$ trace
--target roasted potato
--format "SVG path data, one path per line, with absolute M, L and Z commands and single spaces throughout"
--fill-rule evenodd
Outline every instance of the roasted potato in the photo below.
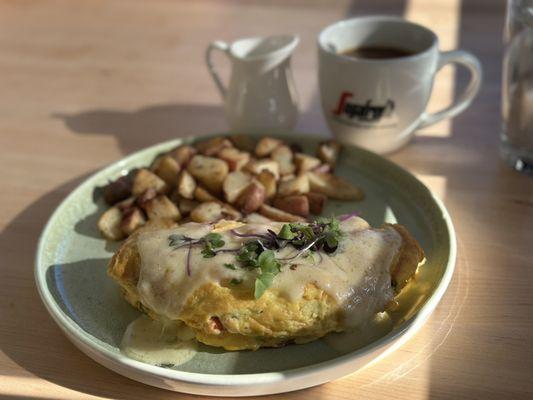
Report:
M 307 174 L 311 191 L 321 193 L 331 198 L 339 200 L 361 200 L 364 198 L 364 194 L 361 189 L 345 179 L 328 173 L 324 173 L 308 172 Z
M 329 164 L 322 164 L 312 170 L 312 172 L 321 173 L 332 173 L 333 171 L 333 166 Z
M 327 196 L 321 193 L 311 192 L 305 194 L 309 201 L 309 209 L 312 214 L 316 215 L 320 215 L 322 212 L 326 204 L 327 200 Z
M 232 141 L 223 136 L 219 136 L 221 137 L 216 137 L 204 140 L 196 143 L 195 146 L 199 153 L 203 155 L 211 157 L 215 156 L 222 150 L 229 147 L 233 147 Z
M 249 153 L 254 152 L 256 145 L 256 139 L 250 135 L 242 134 L 235 134 L 228 137 L 236 148 L 242 151 L 249 152 Z
M 204 188 L 200 186 L 197 186 L 194 192 L 194 199 L 198 201 L 199 202 L 209 202 L 211 201 L 220 202 L 220 200 L 214 196 Z
M 331 174 L 341 149 L 340 145 L 332 140 L 321 142 L 317 149 L 316 157 L 304 153 L 300 144 L 289 144 L 275 137 L 264 137 L 257 141 L 253 136 L 239 134 L 206 139 L 192 145 L 184 144 L 158 157 L 149 169 L 145 168 L 132 170 L 129 174 L 111 182 L 103 188 L 103 197 L 107 203 L 114 206 L 103 213 L 98 222 L 98 227 L 104 237 L 113 240 L 119 240 L 127 236 L 140 226 L 155 221 L 176 221 L 189 214 L 191 220 L 199 222 L 213 222 L 221 219 L 242 220 L 244 212 L 248 221 L 267 221 L 271 220 L 292 222 L 301 221 L 310 214 L 320 215 L 323 211 L 328 197 L 340 200 L 361 200 L 364 196 L 362 190 L 347 180 Z M 173 189 L 171 197 L 166 196 Z
M 232 220 L 240 220 L 242 217 L 242 213 L 230 205 L 226 203 L 222 204 L 222 217 L 223 219 Z
M 113 206 L 105 211 L 100 217 L 97 223 L 98 228 L 101 233 L 106 239 L 113 240 L 117 241 L 123 239 L 125 235 L 121 228 L 122 216 L 122 212 L 117 206 Z
M 180 196 L 187 199 L 193 199 L 196 187 L 196 182 L 192 175 L 186 170 L 184 170 L 179 173 L 177 183 L 177 191 Z
M 132 207 L 128 211 L 124 213 L 121 223 L 121 229 L 124 235 L 128 236 L 132 234 L 135 230 L 142 226 L 146 223 L 146 219 L 142 210 L 137 207 Z
M 272 151 L 270 156 L 272 160 L 276 161 L 279 165 L 279 171 L 282 176 L 295 173 L 296 168 L 293 162 L 293 153 L 289 146 L 285 145 L 280 145 Z
M 317 156 L 325 163 L 334 166 L 339 156 L 341 149 L 341 145 L 333 140 L 327 140 L 329 141 L 324 141 L 319 144 L 317 151 Z
M 183 168 L 186 167 L 189 162 L 192 158 L 197 152 L 196 148 L 190 145 L 181 145 L 169 153 L 178 163 L 182 169 Z
M 258 210 L 260 206 L 264 203 L 266 195 L 266 191 L 262 184 L 254 180 L 244 189 L 238 198 L 235 204 L 243 213 L 247 214 Z
M 274 199 L 272 205 L 278 208 L 283 211 L 300 216 L 305 217 L 309 216 L 310 210 L 310 206 L 308 198 L 304 195 L 295 195 Z
M 267 170 L 271 172 L 275 177 L 277 181 L 280 176 L 279 164 L 275 161 L 271 159 L 262 159 L 260 160 L 253 160 L 248 163 L 244 168 L 244 170 L 251 173 L 255 175 L 259 175 L 263 170 Z
M 309 179 L 307 175 L 301 175 L 292 179 L 285 181 L 280 182 L 278 188 L 278 196 L 281 197 L 309 193 L 310 189 Z
M 171 219 L 177 221 L 181 219 L 181 215 L 179 210 L 177 206 L 165 195 L 159 195 L 147 201 L 143 204 L 143 208 L 149 220 L 162 219 Z
M 315 169 L 321 165 L 321 160 L 315 157 L 313 157 L 303 153 L 296 153 L 294 156 L 294 161 L 296 165 L 297 171 L 298 174 L 302 174 L 308 171 Z
M 262 170 L 256 178 L 264 186 L 265 190 L 266 199 L 271 199 L 276 195 L 277 189 L 277 182 L 275 176 L 270 171 L 266 170 Z
M 272 221 L 272 219 L 268 218 L 267 217 L 255 212 L 248 214 L 245 218 L 245 222 L 250 223 L 259 223 L 257 224 L 273 222 Z
M 296 175 L 294 174 L 288 174 L 290 175 L 285 175 L 280 177 L 279 182 L 284 182 L 289 181 L 296 178 Z
M 199 155 L 195 155 L 188 164 L 187 169 L 191 175 L 195 178 L 213 194 L 217 194 L 221 193 L 223 183 L 229 171 L 228 164 L 224 161 L 217 158 L 210 157 Z
M 286 212 L 274 207 L 270 206 L 266 204 L 264 204 L 260 207 L 259 212 L 260 214 L 272 220 L 282 222 L 298 222 L 305 221 L 305 219 L 299 216 Z
M 135 197 L 131 196 L 115 204 L 115 206 L 119 208 L 120 209 L 122 213 L 126 212 L 128 209 L 134 206 L 135 206 L 137 200 Z
M 259 157 L 266 157 L 270 155 L 277 147 L 283 144 L 283 141 L 279 139 L 270 137 L 265 137 L 260 139 L 257 144 L 255 148 L 255 154 Z
M 220 159 L 225 160 L 228 165 L 230 171 L 234 171 L 241 170 L 250 160 L 250 153 L 241 151 L 233 147 L 223 148 L 217 155 Z
M 252 179 L 251 175 L 247 173 L 239 171 L 235 171 L 228 174 L 223 184 L 223 190 L 226 201 L 233 204 L 247 187 L 250 183 Z
M 178 207 L 178 208 L 182 217 L 188 216 L 193 209 L 200 204 L 198 201 L 186 199 L 187 198 L 180 198 L 176 200 Z
M 139 196 L 152 187 L 157 193 L 166 193 L 169 187 L 163 180 L 152 172 L 147 169 L 139 169 L 135 175 L 133 179 L 132 194 L 135 196 Z
M 144 203 L 145 203 L 150 200 L 157 196 L 157 191 L 153 188 L 148 188 L 148 189 L 135 199 L 135 201 L 136 205 L 142 208 L 144 207 Z
M 132 193 L 132 187 L 133 185 L 131 176 L 126 175 L 120 177 L 114 181 L 108 183 L 103 189 L 103 196 L 104 200 L 107 204 L 112 205 L 129 197 Z
M 190 216 L 191 220 L 195 222 L 199 222 L 203 223 L 208 222 L 214 222 L 221 219 L 223 216 L 222 209 L 222 205 L 218 202 L 206 202 L 200 204 L 191 211 Z
M 151 168 L 152 172 L 153 172 L 158 176 L 170 187 L 172 187 L 176 185 L 179 171 L 180 172 L 181 168 L 177 161 L 171 155 L 165 155 L 158 158 L 154 163 Z

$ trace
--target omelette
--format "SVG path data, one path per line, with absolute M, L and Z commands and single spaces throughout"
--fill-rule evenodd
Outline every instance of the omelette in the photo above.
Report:
M 154 320 L 178 322 L 189 328 L 198 342 L 230 350 L 255 350 L 261 347 L 278 347 L 291 343 L 303 343 L 315 340 L 331 332 L 340 332 L 361 327 L 379 313 L 387 310 L 396 296 L 413 276 L 424 259 L 423 249 L 403 226 L 387 224 L 380 228 L 373 228 L 364 220 L 356 216 L 348 216 L 341 220 L 332 219 L 309 223 L 277 223 L 246 224 L 232 221 L 222 221 L 215 224 L 188 223 L 177 226 L 170 224 L 140 230 L 126 240 L 109 262 L 108 273 L 121 286 L 125 299 Z

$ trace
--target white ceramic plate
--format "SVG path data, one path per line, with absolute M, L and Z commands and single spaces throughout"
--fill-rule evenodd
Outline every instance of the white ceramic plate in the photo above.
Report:
M 408 172 L 379 156 L 355 147 L 345 146 L 336 173 L 349 179 L 361 186 L 367 195 L 365 201 L 354 203 L 330 202 L 325 215 L 357 211 L 375 227 L 385 222 L 398 222 L 406 226 L 423 246 L 428 262 L 419 271 L 416 282 L 409 285 L 401 294 L 399 309 L 391 313 L 389 325 L 372 325 L 364 331 L 350 336 L 348 346 L 333 346 L 326 340 L 276 349 L 263 349 L 256 351 L 228 352 L 202 345 L 199 353 L 185 364 L 171 368 L 157 367 L 133 360 L 121 354 L 118 347 L 125 327 L 140 314 L 123 300 L 117 286 L 106 274 L 107 262 L 118 245 L 102 239 L 96 228 L 97 217 L 105 207 L 101 200 L 92 200 L 95 188 L 133 168 L 148 165 L 154 156 L 185 142 L 194 142 L 195 137 L 163 143 L 135 153 L 95 174 L 84 182 L 67 197 L 50 218 L 41 236 L 36 255 L 35 278 L 42 299 L 49 312 L 69 339 L 86 354 L 101 364 L 121 374 L 141 382 L 167 389 L 195 394 L 221 396 L 240 396 L 279 393 L 310 387 L 353 373 L 398 347 L 412 336 L 434 310 L 449 284 L 455 264 L 456 244 L 452 223 L 444 206 L 424 185 Z M 282 136 L 289 141 L 296 141 L 308 152 L 312 152 L 321 138 L 315 135 L 289 133 Z

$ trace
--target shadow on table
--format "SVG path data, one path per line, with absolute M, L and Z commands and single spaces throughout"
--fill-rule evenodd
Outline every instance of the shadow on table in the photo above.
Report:
M 73 114 L 69 114 L 58 112 L 52 116 L 61 119 L 70 130 L 76 133 L 85 134 L 110 135 L 115 137 L 124 154 L 127 154 L 154 144 L 180 137 L 205 135 L 229 130 L 224 121 L 222 106 L 208 105 L 171 104 L 160 104 L 145 107 L 131 111 L 107 109 L 92 109 Z

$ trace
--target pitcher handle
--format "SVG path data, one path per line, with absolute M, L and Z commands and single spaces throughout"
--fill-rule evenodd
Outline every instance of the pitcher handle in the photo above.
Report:
M 444 109 L 435 113 L 424 113 L 418 128 L 422 128 L 436 123 L 445 118 L 450 118 L 455 116 L 465 110 L 470 104 L 477 94 L 481 85 L 482 75 L 482 69 L 479 61 L 475 56 L 468 52 L 461 50 L 442 52 L 439 56 L 439 60 L 437 70 L 439 70 L 445 65 L 451 63 L 459 64 L 465 67 L 469 70 L 471 76 L 470 81 L 460 97 L 457 101 Z
M 211 60 L 212 51 L 216 49 L 221 51 L 228 56 L 230 47 L 226 42 L 220 41 L 215 41 L 210 43 L 207 49 L 206 48 L 205 58 L 208 69 L 221 95 L 223 99 L 225 98 L 227 93 L 227 89 L 224 85 Z

